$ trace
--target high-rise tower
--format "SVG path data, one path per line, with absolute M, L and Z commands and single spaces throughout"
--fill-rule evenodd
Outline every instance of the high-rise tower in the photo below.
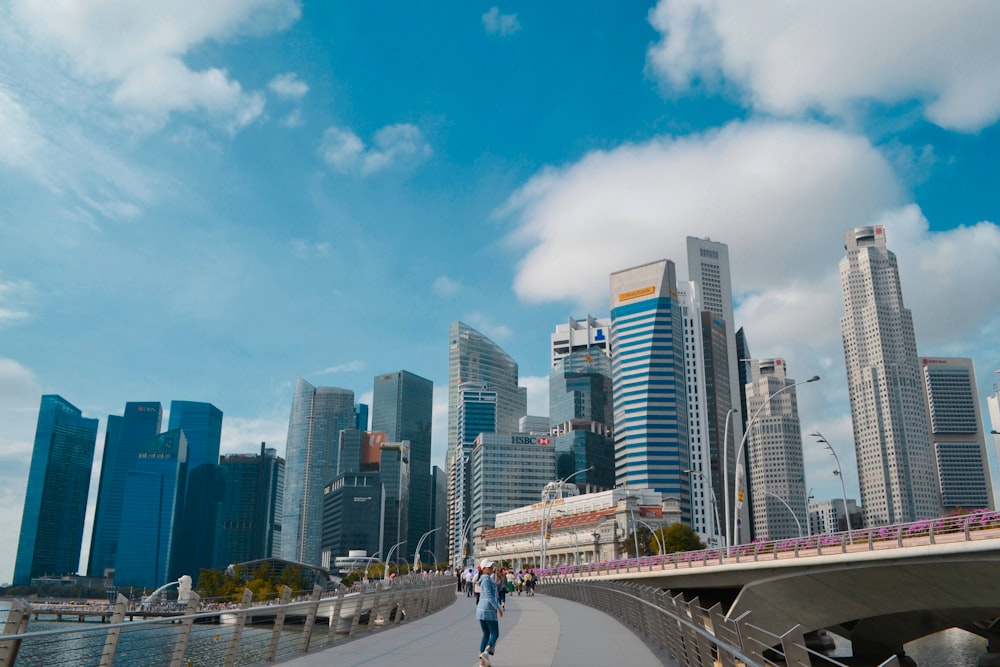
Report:
M 356 423 L 353 391 L 331 387 L 315 387 L 303 379 L 298 377 L 292 403 L 286 447 L 286 471 L 284 492 L 282 530 L 282 559 L 314 565 L 321 564 L 323 490 L 336 476 L 340 430 L 353 428 Z
M 281 529 L 285 460 L 277 456 L 277 451 L 261 443 L 260 454 L 234 454 L 223 456 L 220 461 L 225 491 L 219 510 L 216 530 L 213 568 L 222 569 L 231 564 L 260 559 L 280 557 Z
M 689 453 L 682 314 L 679 306 L 674 263 L 666 259 L 610 274 L 612 332 L 611 336 L 614 407 L 616 482 L 623 485 L 649 488 L 680 499 L 682 521 L 690 524 Z
M 14 585 L 29 585 L 32 577 L 44 574 L 73 574 L 78 572 L 86 507 L 99 420 L 83 418 L 80 410 L 58 395 L 43 395 L 41 401 L 27 485 L 13 579 Z
M 846 310 L 841 322 L 862 504 L 866 525 L 871 527 L 940 516 L 940 509 L 930 441 L 928 419 L 911 312 L 904 307 L 896 256 L 887 249 L 883 226 L 855 228 L 845 234 L 846 257 L 839 263 Z
M 433 382 L 410 372 L 403 370 L 375 376 L 372 409 L 372 431 L 385 433 L 388 441 L 397 443 L 409 441 L 409 477 L 407 534 L 398 539 L 407 539 L 407 544 L 401 547 L 403 553 L 411 555 L 420 537 L 434 527 L 430 513 L 431 503 L 431 442 L 433 403 Z M 421 562 L 431 562 L 431 544 L 425 541 L 425 552 L 421 554 Z

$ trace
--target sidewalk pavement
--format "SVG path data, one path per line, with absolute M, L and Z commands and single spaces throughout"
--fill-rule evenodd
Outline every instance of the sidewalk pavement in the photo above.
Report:
M 637 667 L 672 667 L 676 664 L 664 654 L 658 654 L 630 629 L 608 615 L 577 603 L 539 594 L 532 597 L 507 596 L 505 616 L 500 620 L 500 635 L 492 661 L 494 667 L 594 667 L 606 665 Z M 474 599 L 458 593 L 455 603 L 431 615 L 335 644 L 330 648 L 279 662 L 286 667 L 477 667 L 481 630 L 475 615 Z

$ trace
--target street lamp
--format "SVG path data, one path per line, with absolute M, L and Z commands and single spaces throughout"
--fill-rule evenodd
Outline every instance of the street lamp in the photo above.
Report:
M 727 518 L 727 527 L 730 509 L 729 498 L 728 473 L 728 439 L 729 427 L 732 416 L 738 413 L 737 408 L 730 408 L 726 417 L 722 450 L 723 454 L 722 458 L 723 472 L 723 489 L 725 509 L 725 515 Z M 715 507 L 717 528 L 720 533 L 724 531 L 718 519 L 718 507 L 717 502 Z M 725 531 L 725 548 L 730 547 L 728 527 Z M 738 466 L 738 459 L 736 463 Z
M 837 465 L 837 471 L 834 472 L 839 478 L 842 489 L 842 497 L 849 541 L 853 544 L 853 535 L 851 525 L 851 517 L 848 508 L 845 483 L 839 458 L 832 446 L 821 433 L 817 431 L 810 435 L 816 437 L 818 442 L 823 443 L 834 457 Z
M 717 499 L 714 492 L 714 485 L 712 485 L 710 480 L 700 471 L 691 469 L 685 471 L 693 476 L 698 475 L 708 485 L 710 493 L 710 501 L 713 507 L 716 525 L 716 531 L 715 535 L 719 535 L 722 531 L 719 514 Z
M 364 578 L 367 582 L 368 576 L 368 571 L 372 560 L 376 559 L 381 555 L 381 550 L 377 550 L 372 556 L 368 556 L 365 568 Z
M 497 509 L 495 506 L 485 506 L 470 515 L 463 526 L 461 537 L 461 543 L 463 547 L 463 562 L 468 553 L 468 534 L 476 517 L 480 517 L 485 511 Z
M 546 498 L 543 503 L 540 552 L 541 562 L 540 567 L 545 567 L 545 550 L 547 530 L 546 515 L 551 503 L 554 499 Z M 582 473 L 594 470 L 594 466 L 576 471 L 556 483 L 559 490 L 560 498 L 562 497 L 562 489 L 564 484 L 573 477 Z
M 638 522 L 646 527 L 650 530 L 653 535 L 656 539 L 659 549 L 659 555 L 663 555 L 665 551 L 663 542 L 661 537 L 653 527 L 648 523 L 642 520 L 638 520 Z
M 576 529 L 574 527 L 572 534 L 574 538 L 575 556 L 574 565 L 578 567 L 580 563 L 580 552 L 578 540 L 578 534 Z M 565 515 L 566 513 L 560 510 L 555 513 L 558 515 Z
M 755 489 L 754 491 L 755 495 L 759 491 L 762 493 L 773 497 L 780 501 L 790 512 L 796 524 L 799 538 L 801 539 L 803 535 L 801 523 L 791 506 L 780 496 L 765 489 Z
M 433 533 L 441 529 L 441 527 L 438 527 L 424 533 L 419 540 L 416 547 L 414 557 L 414 570 L 419 569 L 420 561 L 420 550 L 426 538 Z
M 400 546 L 406 543 L 406 539 L 393 545 L 388 552 L 384 560 L 385 562 L 385 566 L 383 574 L 383 580 L 388 579 L 388 566 L 394 551 Z M 397 568 L 398 570 L 398 563 Z
M 808 379 L 787 385 L 767 397 L 748 422 L 739 447 L 736 456 L 735 491 L 738 495 L 740 486 L 740 463 L 742 459 L 743 451 L 747 441 L 753 425 L 765 407 L 776 397 L 780 394 L 803 384 L 815 382 L 821 380 L 817 374 Z M 739 545 L 739 536 L 737 524 L 738 516 L 738 507 L 733 507 L 732 530 L 732 540 L 727 533 L 727 544 Z M 727 531 L 728 529 L 728 515 L 727 517 Z

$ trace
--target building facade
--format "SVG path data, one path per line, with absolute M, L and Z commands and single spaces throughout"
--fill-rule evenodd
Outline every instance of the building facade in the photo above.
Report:
M 809 535 L 819 535 L 847 531 L 847 521 L 843 499 L 832 499 L 808 504 Z M 851 518 L 851 527 L 861 528 L 861 513 L 854 499 L 847 499 L 847 511 Z
M 795 382 L 786 376 L 786 365 L 782 359 L 752 360 L 751 380 L 746 387 L 748 410 L 757 416 L 749 428 L 747 439 L 749 464 L 748 486 L 753 502 L 753 537 L 760 540 L 778 540 L 804 536 L 808 528 L 808 519 L 801 432 L 795 389 L 783 390 Z
M 994 508 L 994 501 L 983 425 L 973 363 L 971 358 L 921 357 L 920 362 L 924 381 L 932 444 L 942 507 L 945 512 L 967 509 Z
M 28 476 L 13 579 L 14 585 L 28 585 L 34 576 L 74 574 L 78 571 L 91 473 L 97 436 L 98 420 L 84 418 L 80 410 L 59 395 L 42 395 Z
M 285 462 L 273 448 L 268 448 L 261 442 L 260 454 L 234 454 L 222 456 L 220 462 L 224 493 L 219 509 L 216 527 L 213 569 L 222 569 L 231 564 L 280 556 L 282 509 L 284 485 Z
M 682 315 L 678 300 L 674 262 L 662 260 L 611 274 L 611 337 L 614 408 L 616 484 L 624 486 L 652 489 L 666 496 L 679 498 L 683 520 L 690 524 L 690 465 Z
M 854 228 L 845 234 L 846 257 L 839 262 L 845 307 L 841 323 L 862 504 L 867 527 L 915 521 L 939 516 L 941 512 L 931 444 L 923 378 L 920 370 L 911 312 L 904 306 L 896 256 L 888 250 L 883 226 Z
M 610 318 L 596 318 L 588 314 L 583 321 L 570 318 L 566 324 L 558 324 L 555 331 L 551 336 L 551 360 L 554 367 L 558 360 L 569 355 L 574 352 L 584 352 L 592 355 L 596 352 L 600 352 L 610 358 Z
M 321 560 L 323 490 L 334 478 L 338 469 L 339 435 L 341 430 L 353 428 L 357 424 L 353 391 L 332 387 L 316 387 L 298 377 L 293 398 L 286 447 L 286 471 L 282 526 L 282 556 L 283 560 L 319 565 Z

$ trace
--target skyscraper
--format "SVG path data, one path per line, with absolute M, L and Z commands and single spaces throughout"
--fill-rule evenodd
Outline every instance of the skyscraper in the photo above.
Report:
M 386 433 L 389 442 L 409 441 L 409 474 L 407 540 L 404 553 L 411 554 L 421 536 L 434 527 L 430 513 L 431 503 L 431 441 L 433 406 L 433 382 L 405 370 L 379 375 L 374 378 L 372 413 L 372 431 Z M 425 554 L 421 555 L 424 562 L 430 561 L 430 544 L 425 541 Z
M 599 351 L 610 358 L 610 319 L 604 318 L 595 318 L 588 314 L 584 320 L 569 319 L 567 324 L 559 324 L 551 337 L 552 364 L 555 365 L 558 360 L 576 351 L 583 351 L 591 354 L 595 351 Z
M 184 571 L 178 561 L 177 541 L 180 514 L 183 508 L 187 475 L 187 444 L 183 431 L 173 430 L 148 438 L 140 443 L 135 464 L 126 477 L 124 492 L 128 500 L 122 507 L 115 578 L 116 586 L 157 587 L 176 579 L 185 574 L 194 576 L 198 573 Z
M 449 551 L 455 554 L 455 542 L 456 520 L 461 524 L 462 516 L 456 517 L 456 474 L 462 474 L 468 471 L 468 460 L 463 460 L 471 451 L 471 441 L 463 445 L 463 435 L 467 429 L 459 427 L 460 392 L 461 386 L 466 383 L 481 383 L 486 391 L 494 392 L 496 397 L 494 431 L 503 432 L 517 432 L 519 418 L 527 414 L 527 393 L 525 388 L 518 386 L 518 365 L 504 350 L 486 336 L 462 322 L 452 322 L 449 332 L 449 368 L 448 447 L 446 454 L 446 465 L 449 476 Z M 467 497 L 462 506 L 467 509 Z
M 178 518 L 179 523 L 176 531 L 177 567 L 183 573 L 190 574 L 196 582 L 200 569 L 212 567 L 214 556 L 216 519 L 219 503 L 223 501 L 225 487 L 219 466 L 223 412 L 210 403 L 173 400 L 170 405 L 168 430 L 183 430 L 187 444 L 187 477 L 183 509 Z
M 497 392 L 486 390 L 486 384 L 469 382 L 460 386 L 457 414 L 458 450 L 451 462 L 449 473 L 449 552 L 457 557 L 466 523 L 471 516 L 471 455 L 478 437 L 481 433 L 492 433 L 497 431 Z M 461 562 L 456 558 L 451 562 L 456 563 Z
M 945 512 L 960 509 L 993 508 L 994 504 L 984 432 L 972 358 L 931 358 L 925 357 L 920 360 L 925 384 L 932 443 L 942 505 Z
M 221 457 L 220 465 L 225 491 L 219 508 L 216 529 L 213 568 L 222 569 L 231 564 L 260 559 L 280 557 L 282 509 L 285 466 L 285 460 L 277 456 L 276 450 L 261 443 L 260 454 L 232 454 Z
M 887 249 L 883 226 L 854 228 L 845 234 L 846 257 L 839 262 L 846 310 L 841 322 L 862 504 L 866 525 L 870 527 L 906 522 L 939 516 L 941 510 L 934 470 L 927 411 L 911 313 L 904 307 L 896 256 Z
M 782 358 L 751 361 L 752 375 L 746 390 L 749 411 L 758 415 L 751 427 L 747 438 L 748 458 L 750 462 L 748 487 L 753 500 L 753 534 L 755 539 L 772 540 L 793 538 L 806 535 L 808 530 L 808 517 L 801 433 L 795 389 L 783 390 L 796 382 L 786 377 L 786 366 Z
M 162 405 L 158 402 L 127 402 L 123 417 L 109 416 L 93 528 L 88 570 L 89 577 L 103 577 L 107 570 L 113 570 L 116 564 L 123 506 L 126 497 L 125 490 L 128 473 L 133 470 L 138 458 L 140 445 L 147 439 L 159 434 L 162 422 Z
M 78 572 L 91 470 L 96 443 L 98 420 L 83 418 L 80 410 L 58 395 L 42 395 L 26 491 L 13 578 L 14 585 L 29 585 L 32 577 L 47 574 L 72 574 Z
M 666 259 L 610 274 L 612 332 L 611 337 L 614 402 L 616 483 L 624 485 L 649 488 L 679 499 L 683 521 L 690 524 L 689 451 L 682 314 L 679 306 L 674 263 Z
M 356 423 L 353 391 L 331 387 L 315 387 L 303 379 L 298 377 L 292 403 L 286 447 L 286 470 L 282 528 L 282 559 L 319 566 L 321 559 L 323 489 L 334 479 L 338 466 L 339 431 L 353 428 Z

